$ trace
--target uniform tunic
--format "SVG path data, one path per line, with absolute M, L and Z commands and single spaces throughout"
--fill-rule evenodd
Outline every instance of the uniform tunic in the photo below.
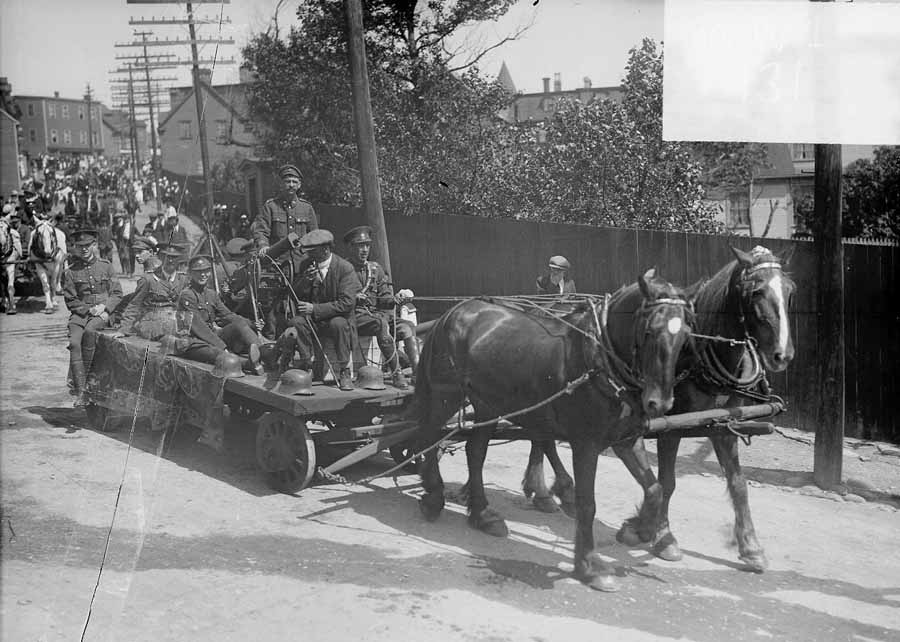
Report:
M 228 309 L 214 289 L 209 287 L 200 288 L 196 284 L 192 283 L 183 289 L 178 298 L 177 309 L 181 311 L 188 311 L 193 313 L 190 330 L 191 338 L 188 346 L 182 354 L 188 358 L 212 363 L 223 350 L 227 349 L 235 353 L 245 353 L 251 344 L 258 343 L 258 338 L 246 319 Z
M 318 220 L 312 205 L 307 201 L 294 196 L 290 201 L 282 198 L 273 198 L 266 201 L 262 209 L 251 225 L 251 231 L 257 247 L 266 247 L 274 245 L 286 237 L 289 232 L 294 232 L 300 237 L 313 230 L 318 228 Z
M 189 282 L 185 274 L 179 273 L 173 274 L 171 278 L 160 270 L 159 273 L 144 274 L 139 280 L 133 295 L 122 315 L 121 326 L 122 332 L 127 333 L 135 332 L 139 323 L 149 314 L 158 316 L 164 310 L 168 309 L 174 311 L 177 305 L 179 295 Z M 146 337 L 156 340 L 158 336 Z M 157 335 L 158 331 L 149 334 Z
M 359 336 L 375 336 L 385 361 L 395 368 L 399 365 L 394 360 L 396 350 L 391 329 L 393 318 L 392 312 L 396 303 L 390 279 L 382 266 L 373 260 L 362 263 L 354 262 L 352 264 L 360 284 L 362 298 L 357 294 L 356 305 L 356 331 Z M 410 333 L 404 331 L 401 338 L 407 338 Z
M 84 341 L 84 331 L 89 330 L 98 330 L 108 325 L 108 321 L 98 316 L 91 316 L 89 309 L 103 302 L 106 312 L 111 314 L 122 298 L 122 289 L 110 262 L 101 258 L 93 258 L 88 263 L 76 258 L 70 269 L 66 271 L 64 278 L 64 300 L 71 313 L 68 324 L 69 338 L 70 364 L 75 394 L 82 392 L 93 357 L 96 341 Z

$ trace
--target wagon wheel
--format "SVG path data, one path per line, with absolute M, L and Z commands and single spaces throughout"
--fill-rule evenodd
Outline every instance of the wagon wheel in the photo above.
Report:
M 298 492 L 307 486 L 312 479 L 316 466 L 315 446 L 304 421 L 282 412 L 268 412 L 263 415 L 259 422 L 256 440 L 256 458 L 269 486 L 275 490 L 290 494 Z
M 109 421 L 109 411 L 106 407 L 93 403 L 89 403 L 85 406 L 85 410 L 90 427 L 101 432 L 111 432 L 112 428 Z

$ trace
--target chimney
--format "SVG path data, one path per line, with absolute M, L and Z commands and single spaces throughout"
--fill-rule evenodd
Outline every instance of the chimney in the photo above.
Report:
M 544 77 L 543 79 L 542 77 L 543 85 L 543 92 L 546 93 L 550 93 L 550 78 L 548 77 Z
M 585 76 L 583 79 L 583 85 L 585 89 L 590 89 L 592 86 L 592 82 L 590 78 L 591 77 Z
M 55 98 L 59 98 L 59 93 L 58 91 L 54 91 L 54 96 Z
M 561 73 L 558 72 L 554 74 L 554 92 L 562 92 L 561 81 Z

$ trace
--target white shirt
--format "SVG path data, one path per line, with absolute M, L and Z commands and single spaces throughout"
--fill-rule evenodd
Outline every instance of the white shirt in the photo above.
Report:
M 320 275 L 323 281 L 324 281 L 329 269 L 332 259 L 333 255 L 332 253 L 324 262 L 317 263 L 317 267 Z

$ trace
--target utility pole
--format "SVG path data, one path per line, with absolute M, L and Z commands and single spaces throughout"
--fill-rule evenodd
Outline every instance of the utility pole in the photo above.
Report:
M 354 116 L 365 214 L 367 223 L 373 230 L 374 253 L 389 274 L 393 274 L 391 266 L 378 177 L 378 169 L 373 120 L 372 116 L 363 31 L 362 8 L 360 0 L 344 0 L 349 28 L 348 49 L 350 64 Z
M 214 199 L 205 120 L 205 104 L 207 95 L 202 89 L 198 60 L 199 60 L 192 5 L 191 0 L 187 0 L 186 7 L 191 51 L 193 84 L 199 128 L 198 132 L 200 145 L 206 207 L 205 221 L 210 221 L 214 210 Z
M 840 144 L 816 144 L 814 149 L 815 169 L 814 210 L 814 245 L 817 257 L 817 309 L 818 313 L 817 334 L 817 390 L 820 396 L 817 404 L 814 458 L 814 480 L 818 486 L 829 489 L 841 483 L 845 410 L 844 278 L 844 256 L 842 238 L 842 158 Z M 834 80 L 826 76 L 828 69 L 821 68 L 817 79 L 822 95 L 825 87 Z M 819 37 L 833 40 L 834 33 L 818 34 Z M 821 31 L 821 24 L 814 23 L 813 29 Z M 833 31 L 833 23 L 827 23 Z
M 92 116 L 91 112 L 92 108 L 92 92 L 89 82 L 86 88 L 85 100 L 87 104 L 88 134 L 88 155 L 93 156 L 93 140 Z
M 131 149 L 132 169 L 132 175 L 133 179 L 137 179 L 137 169 L 140 163 L 137 141 L 137 137 L 136 118 L 134 104 L 134 87 L 133 72 L 129 63 L 128 102 L 129 100 L 129 136 Z
M 148 35 L 152 35 L 152 32 L 144 31 L 139 31 L 134 33 L 142 38 L 143 43 L 144 67 L 147 92 L 147 98 L 149 106 L 149 120 L 151 135 L 151 160 L 156 196 L 156 203 L 158 215 L 162 213 L 161 195 L 159 183 L 159 165 L 157 155 L 157 136 L 154 118 L 153 101 L 153 97 L 151 92 L 150 75 L 150 64 L 148 56 L 146 41 Z

